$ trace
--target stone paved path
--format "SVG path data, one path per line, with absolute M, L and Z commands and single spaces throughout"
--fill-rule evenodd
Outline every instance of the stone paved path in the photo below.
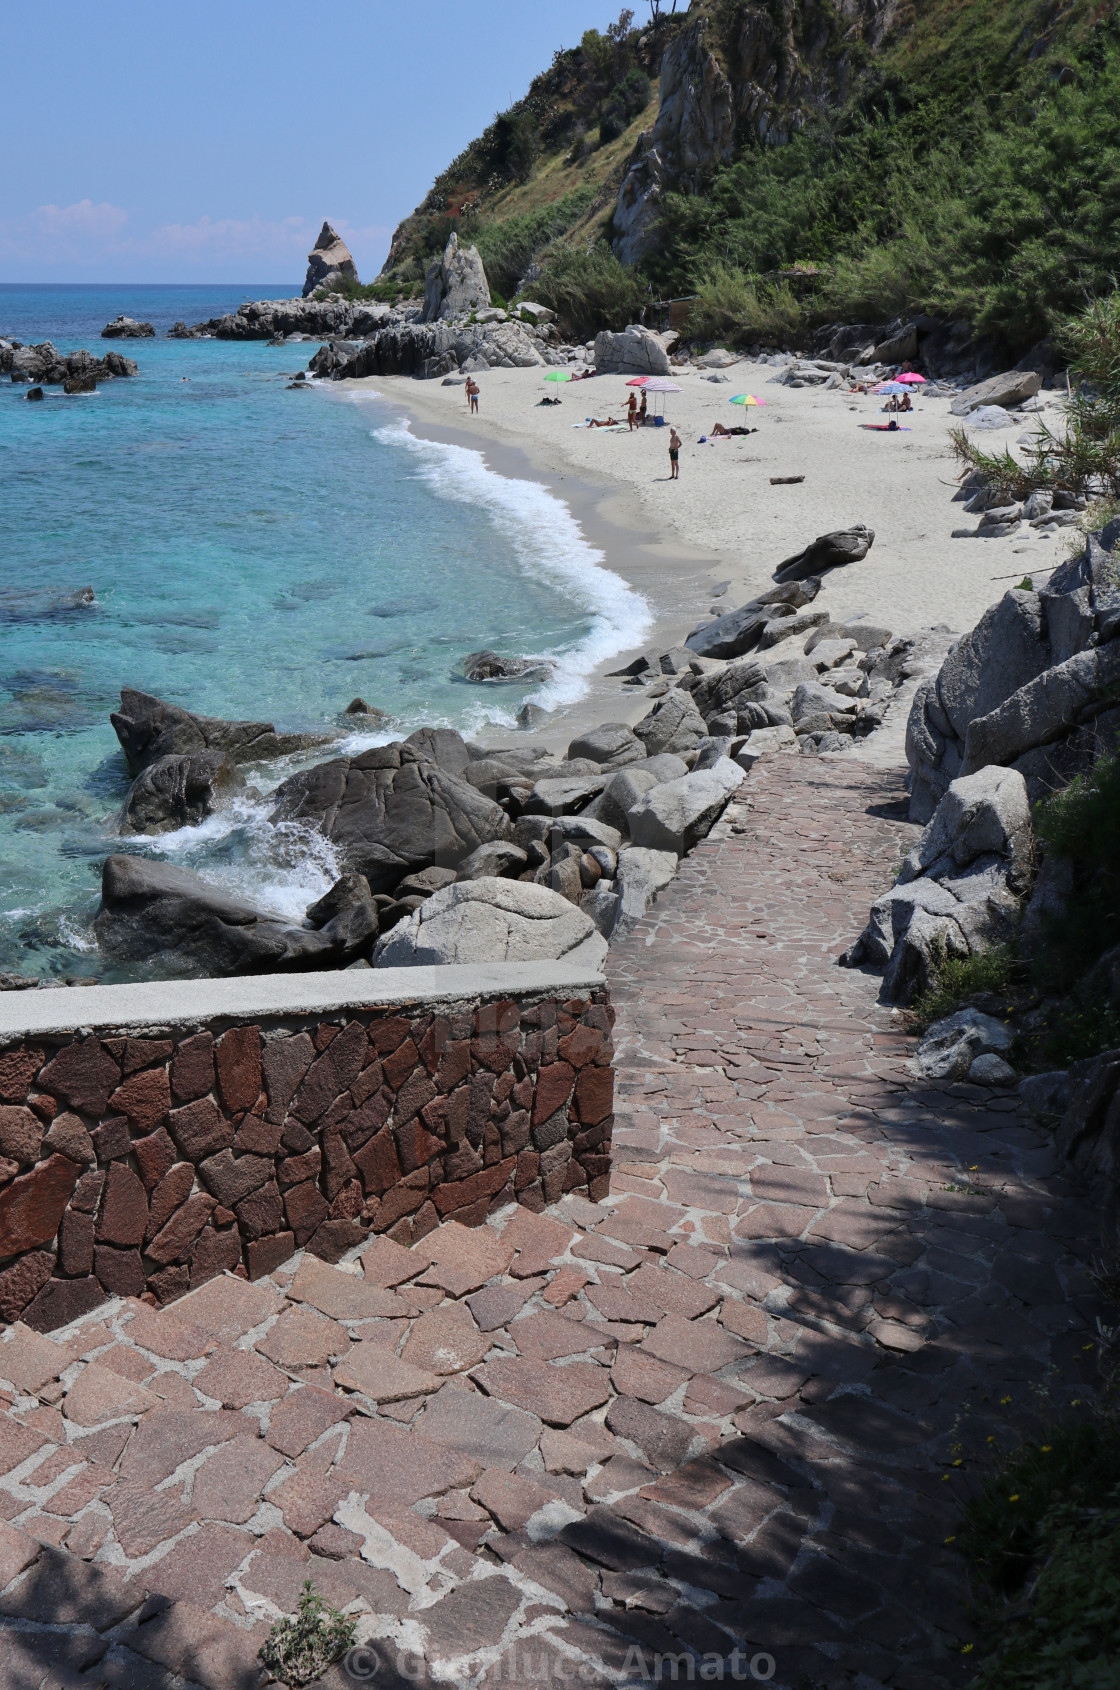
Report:
M 167 1690 L 184 1682 L 226 1690 L 259 1682 L 254 1653 L 274 1618 L 293 1611 L 303 1579 L 358 1617 L 362 1647 L 326 1684 L 532 1686 L 760 1678 L 785 1687 L 926 1690 L 962 1681 L 967 1624 L 950 1536 L 964 1478 L 956 1446 L 981 1447 L 1051 1368 L 1058 1391 L 1091 1376 L 1086 1265 L 1098 1227 L 1016 1099 L 966 1086 L 923 1086 L 904 1067 L 909 1044 L 875 1000 L 877 981 L 834 966 L 905 847 L 898 775 L 849 760 L 781 759 L 757 767 L 715 835 L 692 855 L 644 924 L 611 954 L 618 1083 L 612 1198 L 598 1207 L 571 1197 L 540 1216 L 509 1207 L 473 1231 L 447 1224 L 407 1250 L 382 1237 L 338 1269 L 303 1257 L 254 1286 L 226 1275 L 161 1311 L 119 1299 L 50 1338 L 16 1326 L 0 1345 L 0 1690 Z

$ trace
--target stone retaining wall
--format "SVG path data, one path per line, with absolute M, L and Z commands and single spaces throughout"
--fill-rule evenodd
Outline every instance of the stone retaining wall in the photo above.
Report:
M 228 1268 L 253 1280 L 273 1270 L 300 1246 L 333 1263 L 372 1231 L 409 1244 L 449 1218 L 471 1226 L 513 1199 L 536 1211 L 569 1190 L 597 1199 L 608 1192 L 613 1095 L 611 1010 L 602 978 L 551 963 L 484 970 L 460 967 L 228 981 L 7 993 L 0 1005 L 0 1315 L 49 1331 L 93 1307 L 109 1293 L 166 1302 Z

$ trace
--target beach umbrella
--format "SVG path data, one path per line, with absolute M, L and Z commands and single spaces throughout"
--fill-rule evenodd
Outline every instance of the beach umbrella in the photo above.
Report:
M 546 381 L 561 382 L 568 382 L 572 380 L 571 372 L 565 370 L 555 369 L 548 372 L 544 378 Z
M 905 385 L 897 381 L 887 381 L 880 384 L 873 389 L 873 392 L 878 395 L 898 395 L 906 392 Z
M 627 387 L 644 387 L 651 379 L 646 376 L 640 376 L 631 379 L 626 382 Z
M 898 382 L 908 384 L 925 384 L 926 378 L 914 372 L 903 372 L 896 378 Z
M 644 384 L 647 391 L 662 393 L 677 393 L 682 391 L 679 386 L 663 377 L 645 378 Z
M 766 403 L 749 394 L 745 394 L 731 397 L 729 403 L 747 406 L 760 406 Z

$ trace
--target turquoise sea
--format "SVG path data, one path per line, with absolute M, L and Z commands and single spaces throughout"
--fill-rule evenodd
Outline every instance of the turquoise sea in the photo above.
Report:
M 305 367 L 315 346 L 166 340 L 166 328 L 232 311 L 243 299 L 292 296 L 291 283 L 237 286 L 0 286 L 0 336 L 104 353 L 112 344 L 139 362 L 139 378 L 106 382 L 96 395 L 67 397 L 48 387 L 44 404 L 27 404 L 25 387 L 0 383 L 0 969 L 52 976 L 126 977 L 100 959 L 89 935 L 104 855 L 120 848 L 162 854 L 290 918 L 328 887 L 337 867 L 321 841 L 267 824 L 267 803 L 246 801 L 199 827 L 151 840 L 119 839 L 115 822 L 129 782 L 108 716 L 127 684 L 207 714 L 270 719 L 284 729 L 333 727 L 355 694 L 393 714 L 393 737 L 429 721 L 473 732 L 508 726 L 526 697 L 553 707 L 577 699 L 597 663 L 642 642 L 650 621 L 643 599 L 606 568 L 564 503 L 536 483 L 497 477 L 472 450 L 416 440 L 399 411 L 375 397 L 289 391 L 286 378 Z M 556 678 L 545 687 L 481 689 L 455 677 L 466 653 L 482 647 L 556 659 Z M 155 340 L 102 342 L 100 329 L 121 312 L 155 324 Z M 252 774 L 264 793 L 288 771 L 275 766 Z M 377 742 L 369 733 L 350 735 L 348 748 Z

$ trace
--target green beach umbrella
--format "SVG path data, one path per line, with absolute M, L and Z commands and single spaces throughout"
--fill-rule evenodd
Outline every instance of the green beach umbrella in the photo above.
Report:
M 729 402 L 735 404 L 746 406 L 758 406 L 766 404 L 749 394 L 745 394 L 732 397 Z
M 544 378 L 546 381 L 561 382 L 568 382 L 572 380 L 571 373 L 565 370 L 555 369 L 548 372 Z

